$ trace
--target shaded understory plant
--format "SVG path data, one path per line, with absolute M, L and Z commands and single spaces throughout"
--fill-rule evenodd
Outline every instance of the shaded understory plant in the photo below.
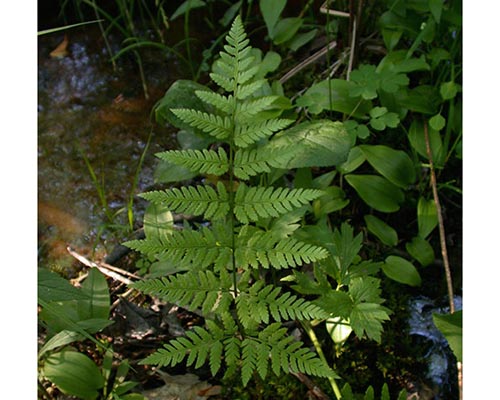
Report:
M 213 376 L 223 369 L 225 378 L 239 371 L 244 387 L 256 373 L 264 380 L 271 369 L 277 376 L 283 373 L 299 373 L 328 378 L 337 399 L 350 391 L 349 385 L 341 391 L 335 380 L 339 378 L 324 355 L 311 326 L 326 320 L 333 338 L 338 336 L 337 330 L 346 326 L 359 337 L 380 341 L 383 322 L 389 319 L 390 310 L 382 305 L 380 282 L 375 276 L 384 264 L 360 259 L 362 234 L 354 236 L 352 228 L 345 222 L 340 229 L 332 229 L 327 215 L 342 207 L 341 189 L 330 185 L 337 172 L 332 170 L 313 178 L 311 167 L 332 167 L 345 161 L 353 142 L 341 123 L 325 120 L 300 123 L 286 130 L 293 122 L 290 104 L 277 85 L 270 85 L 261 73 L 264 63 L 259 53 L 250 47 L 240 18 L 236 16 L 219 59 L 215 62 L 210 77 L 224 93 L 215 92 L 202 85 L 184 81 L 173 84 L 155 111 L 184 129 L 178 135 L 195 147 L 169 151 L 157 154 L 164 164 L 162 178 L 166 182 L 205 177 L 200 184 L 145 193 L 140 196 L 151 202 L 144 220 L 146 239 L 126 242 L 127 246 L 144 254 L 165 275 L 135 283 L 131 286 L 145 293 L 200 313 L 204 316 L 205 327 L 195 326 L 184 337 L 172 340 L 143 361 L 147 365 L 174 366 L 183 361 L 197 368 L 208 362 Z M 317 351 L 317 355 L 291 336 L 284 323 L 294 320 L 300 321 Z M 172 222 L 171 212 L 199 217 L 198 222 L 177 227 Z M 193 108 L 177 108 L 183 104 L 193 104 Z M 307 219 L 316 221 L 311 225 L 306 225 Z M 187 92 L 195 96 L 187 101 Z M 167 107 L 174 102 L 178 107 Z

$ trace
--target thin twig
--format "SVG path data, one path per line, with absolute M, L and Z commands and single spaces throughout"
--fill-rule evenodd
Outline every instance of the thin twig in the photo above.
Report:
M 103 266 L 89 260 L 84 257 L 68 246 L 67 250 L 69 254 L 88 267 L 92 268 L 96 268 L 105 275 L 111 277 L 111 278 L 124 283 L 128 285 L 134 283 L 130 280 L 119 273 L 111 270 Z M 122 273 L 123 271 L 118 268 L 114 267 L 115 270 L 120 270 Z
M 311 394 L 313 394 L 317 399 L 322 400 L 330 400 L 330 398 L 316 385 L 314 383 L 308 376 L 302 373 L 298 372 L 291 372 L 292 376 L 293 375 L 309 388 Z
M 337 46 L 337 41 L 332 41 L 324 47 L 304 60 L 294 67 L 284 75 L 280 78 L 279 82 L 282 84 L 303 69 L 309 65 L 316 61 L 323 56 L 329 51 L 333 49 Z
M 435 172 L 428 131 L 427 120 L 424 123 L 424 133 L 427 155 L 429 160 L 430 174 L 430 179 L 433 192 L 434 201 L 436 206 L 437 212 L 439 229 L 441 250 L 445 272 L 445 276 L 446 278 L 451 315 L 455 312 L 452 279 L 448 256 L 446 244 L 446 238 L 443 217 L 437 189 L 437 182 Z
M 356 40 L 356 32 L 357 28 L 356 17 L 353 17 L 353 22 L 352 37 L 351 44 L 347 74 L 346 80 L 349 81 L 350 79 L 350 74 L 352 70 L 354 61 L 355 48 Z
M 427 155 L 429 159 L 430 177 L 433 193 L 435 205 L 436 205 L 438 220 L 440 239 L 441 250 L 447 284 L 450 309 L 450 315 L 455 312 L 452 280 L 446 244 L 446 239 L 443 218 L 437 188 L 437 183 L 429 137 L 427 121 L 424 121 L 424 133 Z M 458 377 L 459 400 L 462 400 L 463 395 L 462 390 L 462 363 L 457 361 Z

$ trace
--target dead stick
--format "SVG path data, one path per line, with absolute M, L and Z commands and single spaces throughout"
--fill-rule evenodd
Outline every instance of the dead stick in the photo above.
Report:
M 71 255 L 83 264 L 91 268 L 97 268 L 101 272 L 106 275 L 114 279 L 129 285 L 133 282 L 132 281 L 118 273 L 89 260 L 84 257 L 68 246 L 67 249 L 70 255 Z
M 322 400 L 330 400 L 330 398 L 317 386 L 314 383 L 311 379 L 304 374 L 299 372 L 291 372 L 292 376 L 293 375 L 309 388 L 310 391 L 317 399 Z
M 437 188 L 437 183 L 430 144 L 427 122 L 426 120 L 424 123 L 424 134 L 427 154 L 429 159 L 430 173 L 430 177 L 434 200 L 436 206 L 438 219 L 440 239 L 440 244 L 447 284 L 448 294 L 451 314 L 455 313 L 454 302 L 454 298 L 452 280 L 446 244 L 446 240 L 444 224 Z
M 427 121 L 424 121 L 424 134 L 427 154 L 429 159 L 430 172 L 430 176 L 433 193 L 434 201 L 436 205 L 438 219 L 440 239 L 441 249 L 447 284 L 450 308 L 450 314 L 455 313 L 453 289 L 451 273 L 446 244 L 446 239 L 443 218 L 437 188 L 437 184 L 429 138 L 428 131 Z M 458 375 L 459 399 L 462 400 L 462 363 L 457 361 Z

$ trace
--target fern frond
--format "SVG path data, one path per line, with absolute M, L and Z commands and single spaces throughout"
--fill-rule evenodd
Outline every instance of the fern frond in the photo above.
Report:
M 287 163 L 289 159 L 297 152 L 296 146 L 288 146 L 272 151 L 261 148 L 255 149 L 240 149 L 235 152 L 234 165 L 234 175 L 240 179 L 249 179 L 249 177 L 265 172 L 270 172 L 270 167 L 274 167 L 279 168 Z
M 219 86 L 228 92 L 233 92 L 235 88 L 235 80 L 214 72 L 213 72 L 209 74 L 209 75 L 212 80 L 213 81 Z
M 158 158 L 187 168 L 194 172 L 219 176 L 227 172 L 229 168 L 229 163 L 227 155 L 223 148 L 219 147 L 218 151 L 204 149 L 202 150 L 173 150 L 155 154 Z
M 180 189 L 176 188 L 160 191 L 153 191 L 144 193 L 139 196 L 154 203 L 166 205 L 174 211 L 180 213 L 192 214 L 196 216 L 203 215 L 208 219 L 217 219 L 224 218 L 229 211 L 228 194 L 223 184 L 218 182 L 216 191 L 210 186 L 202 186 L 204 185 L 181 187 Z
M 239 102 L 236 110 L 236 120 L 241 124 L 253 120 L 257 114 L 263 111 L 271 105 L 275 100 L 279 98 L 278 96 L 264 96 L 259 98 L 240 103 Z
M 167 260 L 181 268 L 188 268 L 194 265 L 198 268 L 205 268 L 213 264 L 216 270 L 224 269 L 231 259 L 230 239 L 225 237 L 225 233 L 220 230 L 211 230 L 204 227 L 198 231 L 186 229 L 179 231 L 174 231 L 166 237 L 161 238 L 148 238 L 141 240 L 137 240 L 126 242 L 125 245 L 150 257 L 154 257 L 159 260 Z
M 215 107 L 219 110 L 227 114 L 233 113 L 235 106 L 235 100 L 232 95 L 226 96 L 221 95 L 217 93 L 209 91 L 204 91 L 198 90 L 200 91 L 195 91 L 196 96 L 206 103 L 211 105 Z
M 231 130 L 231 119 L 227 117 L 223 117 L 195 110 L 180 108 L 178 109 L 170 109 L 174 114 L 184 122 L 194 127 L 198 128 L 216 138 L 222 140 L 229 137 Z
M 146 294 L 153 296 L 159 297 L 167 301 L 192 310 L 200 308 L 203 313 L 216 312 L 228 312 L 232 299 L 232 295 L 228 292 L 232 285 L 229 275 L 221 273 L 220 278 L 209 270 L 195 272 L 191 271 L 184 273 L 143 281 L 135 282 L 132 287 Z
M 254 230 L 242 229 L 238 237 L 236 250 L 235 254 L 236 260 L 240 268 L 247 268 L 249 265 L 254 268 L 261 267 L 278 269 L 294 267 L 306 263 L 318 261 L 327 257 L 329 252 L 321 247 L 298 241 L 295 239 L 288 237 L 280 239 L 272 232 L 267 232 L 261 231 L 256 228 Z
M 236 92 L 235 93 L 235 97 L 238 99 L 243 100 L 252 95 L 260 89 L 261 89 L 264 84 L 266 83 L 266 79 L 260 79 L 258 80 L 249 82 L 242 85 L 239 85 Z
M 329 314 L 318 306 L 314 304 L 289 293 L 281 294 L 281 288 L 270 285 L 264 286 L 263 282 L 259 281 L 254 284 L 247 293 L 241 293 L 236 300 L 236 306 L 238 317 L 245 328 L 250 328 L 261 322 L 268 324 L 271 316 L 278 322 L 286 320 L 301 320 L 324 319 L 329 317 Z
M 187 332 L 186 337 L 182 337 L 171 341 L 139 363 L 144 364 L 149 364 L 161 366 L 174 366 L 181 362 L 184 358 L 188 357 L 186 364 L 189 366 L 195 363 L 195 368 L 200 368 L 206 361 L 209 356 L 211 371 L 215 376 L 221 364 L 220 358 L 223 347 L 221 342 L 223 338 L 223 331 L 219 329 L 217 330 L 206 330 L 200 327 L 194 327 L 193 330 Z
M 288 119 L 272 119 L 270 120 L 263 121 L 248 125 L 238 125 L 236 128 L 234 140 L 236 145 L 243 148 L 255 143 L 261 139 L 271 136 L 272 134 L 285 128 L 295 121 Z
M 314 189 L 290 189 L 281 187 L 277 188 L 269 187 L 248 187 L 242 182 L 236 191 L 235 200 L 234 212 L 237 218 L 241 223 L 246 224 L 252 221 L 256 221 L 261 218 L 276 217 L 280 215 L 291 211 L 323 195 L 322 191 Z

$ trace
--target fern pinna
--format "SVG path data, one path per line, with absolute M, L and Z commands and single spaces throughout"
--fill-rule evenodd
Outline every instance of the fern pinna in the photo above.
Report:
M 296 372 L 325 377 L 334 377 L 334 372 L 313 353 L 287 334 L 280 322 L 290 320 L 308 320 L 328 317 L 323 310 L 314 304 L 257 279 L 259 269 L 285 269 L 326 258 L 328 252 L 321 247 L 301 242 L 291 237 L 293 231 L 283 234 L 278 223 L 265 230 L 258 222 L 267 219 L 277 219 L 307 204 L 323 194 L 320 190 L 252 185 L 249 179 L 270 170 L 291 153 L 289 147 L 272 154 L 259 143 L 293 123 L 292 119 L 280 118 L 267 110 L 279 97 L 256 95 L 267 81 L 254 78 L 258 70 L 240 18 L 236 17 L 226 38 L 227 42 L 210 77 L 226 94 L 217 93 L 206 90 L 196 91 L 196 96 L 213 109 L 216 113 L 181 108 L 171 110 L 179 119 L 211 136 L 216 142 L 211 149 L 167 151 L 159 154 L 160 158 L 200 174 L 208 174 L 221 177 L 215 185 L 203 184 L 146 193 L 141 196 L 155 204 L 167 207 L 172 211 L 202 217 L 208 223 L 196 230 L 185 226 L 182 230 L 164 230 L 145 239 L 127 242 L 128 246 L 149 256 L 175 263 L 183 272 L 160 278 L 135 283 L 132 287 L 190 309 L 200 309 L 205 318 L 206 327 L 195 327 L 184 337 L 172 340 L 142 362 L 171 367 L 187 358 L 187 364 L 199 367 L 207 361 L 214 376 L 225 363 L 226 376 L 239 370 L 245 386 L 256 371 L 264 379 L 270 368 L 275 374 Z

